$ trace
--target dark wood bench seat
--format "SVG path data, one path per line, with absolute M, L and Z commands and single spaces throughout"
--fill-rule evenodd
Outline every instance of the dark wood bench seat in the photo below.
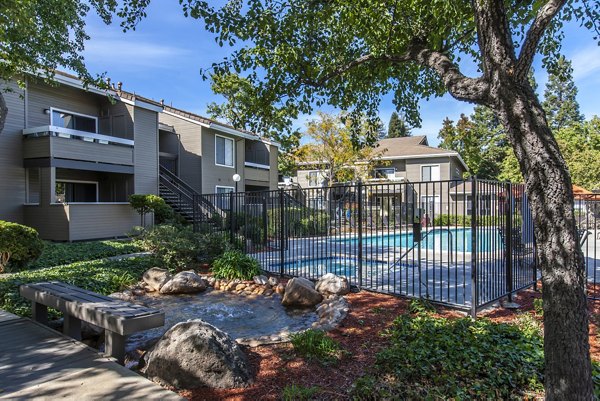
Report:
M 67 284 L 56 281 L 20 285 L 20 295 L 32 301 L 32 316 L 34 320 L 44 324 L 48 322 L 48 307 L 54 308 L 64 313 L 64 322 L 63 333 L 77 340 L 81 340 L 81 320 L 90 323 L 105 329 L 106 353 L 123 363 L 125 354 L 125 339 L 127 335 L 164 325 L 164 312 L 159 310 L 108 297 Z

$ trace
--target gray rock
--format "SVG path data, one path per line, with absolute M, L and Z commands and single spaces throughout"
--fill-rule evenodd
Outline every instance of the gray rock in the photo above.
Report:
M 338 276 L 332 273 L 327 273 L 320 278 L 317 282 L 315 288 L 318 292 L 324 295 L 344 295 L 350 293 L 350 286 L 347 279 L 343 277 Z
M 294 278 L 289 280 L 285 288 L 285 292 L 281 303 L 285 306 L 312 307 L 320 303 L 323 299 L 322 295 L 314 289 L 314 284 L 309 280 L 302 278 Z
M 169 294 L 190 293 L 203 292 L 206 288 L 206 282 L 197 274 L 191 271 L 184 271 L 177 274 L 160 288 L 159 292 L 162 294 Z
M 255 283 L 259 285 L 263 285 L 268 284 L 268 279 L 266 276 L 262 275 L 257 275 L 259 276 L 254 276 L 253 279 L 254 283 Z
M 275 287 L 279 284 L 279 280 L 276 277 L 271 276 L 268 280 L 269 285 L 273 286 L 271 287 Z
M 109 297 L 117 299 L 128 302 L 132 302 L 134 298 L 133 293 L 129 290 L 125 290 L 121 292 L 112 293 L 108 295 Z
M 144 273 L 142 278 L 147 287 L 155 291 L 159 291 L 164 284 L 170 280 L 171 280 L 172 276 L 168 270 L 156 267 L 152 267 L 145 272 Z
M 179 323 L 168 330 L 149 352 L 144 355 L 143 367 L 142 371 L 151 379 L 161 384 L 188 389 L 201 387 L 222 388 L 232 388 L 245 386 L 251 382 L 251 376 L 247 361 L 245 356 L 237 344 L 227 334 L 215 327 L 199 319 Z

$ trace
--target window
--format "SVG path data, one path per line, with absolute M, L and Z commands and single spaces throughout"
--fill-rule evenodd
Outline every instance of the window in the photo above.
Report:
M 378 168 L 376 169 L 375 170 L 375 178 L 379 178 L 393 180 L 395 177 L 395 168 Z
M 231 201 L 230 203 L 231 196 L 230 194 L 234 192 L 234 187 L 228 187 L 216 186 L 216 192 L 217 196 L 216 203 L 217 207 L 224 210 L 231 210 Z
M 234 143 L 233 139 L 228 138 L 216 135 L 215 140 L 215 161 L 216 165 L 230 167 L 234 167 Z
M 308 185 L 312 187 L 319 186 L 319 172 L 317 171 L 311 171 L 309 172 L 308 173 Z
M 26 170 L 27 190 L 27 196 L 26 203 L 31 204 L 39 204 L 40 202 L 41 185 L 40 178 L 40 168 L 29 168 Z
M 56 181 L 55 188 L 55 203 L 92 203 L 98 201 L 98 185 L 96 182 L 74 181 Z
M 422 181 L 439 181 L 440 179 L 440 166 L 438 165 L 429 165 L 425 166 L 422 166 L 422 177 L 421 175 Z
M 51 109 L 51 125 L 54 126 L 92 133 L 97 133 L 97 119 L 98 118 L 56 109 Z

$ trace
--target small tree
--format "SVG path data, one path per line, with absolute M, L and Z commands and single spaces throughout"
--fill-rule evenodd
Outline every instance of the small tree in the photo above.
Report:
M 390 119 L 388 127 L 387 137 L 390 138 L 406 137 L 411 135 L 410 132 L 410 128 L 406 124 L 403 118 L 399 116 L 397 112 L 393 112 Z
M 30 227 L 14 223 L 4 221 L 0 221 L 0 273 L 6 272 L 9 262 L 10 262 L 18 268 L 24 268 L 30 263 L 36 260 L 41 254 L 44 247 L 44 242 L 40 239 L 36 230 Z
M 133 194 L 135 195 L 130 195 L 129 200 L 130 204 L 134 210 L 140 214 L 141 218 L 141 226 L 145 228 L 145 217 L 147 213 L 164 210 L 167 206 L 164 200 L 160 197 L 155 195 L 149 194 Z

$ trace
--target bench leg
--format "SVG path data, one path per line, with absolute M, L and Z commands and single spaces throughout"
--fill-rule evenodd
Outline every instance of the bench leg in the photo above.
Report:
M 48 309 L 45 305 L 32 301 L 32 318 L 33 320 L 42 324 L 47 325 L 48 323 Z
M 81 320 L 77 318 L 70 315 L 65 314 L 64 318 L 63 329 L 63 334 L 64 334 L 76 340 L 81 340 Z
M 105 350 L 106 354 L 116 359 L 120 364 L 124 365 L 125 353 L 125 336 L 120 335 L 117 333 L 106 330 L 105 333 Z

